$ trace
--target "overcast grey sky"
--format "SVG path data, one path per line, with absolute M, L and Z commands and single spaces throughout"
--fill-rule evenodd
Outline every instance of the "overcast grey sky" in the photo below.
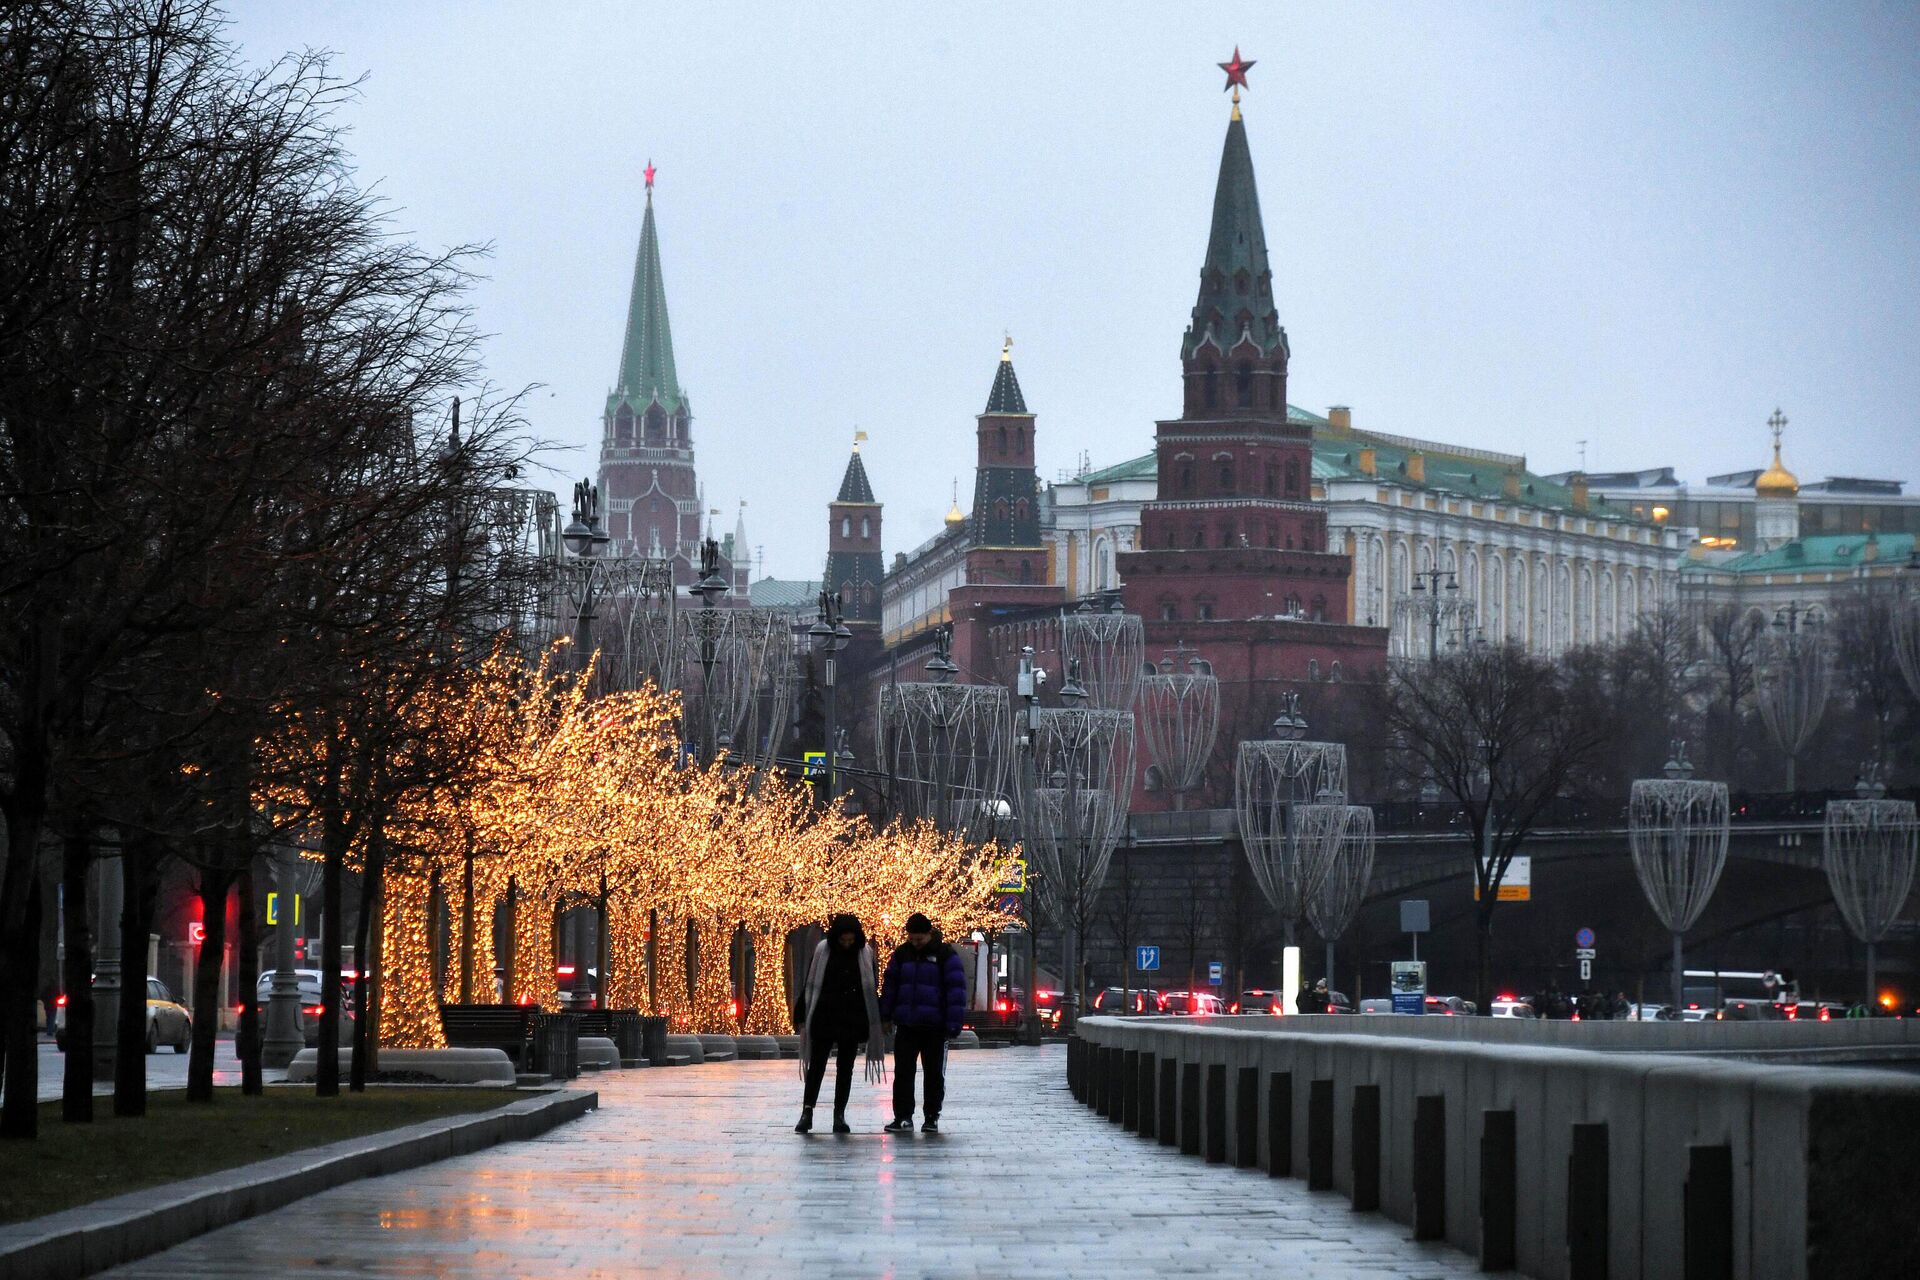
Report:
M 1521 453 L 1541 472 L 1574 467 L 1583 438 L 1591 470 L 1673 464 L 1688 479 L 1765 463 L 1769 412 L 1788 413 L 1787 463 L 1805 480 L 1832 473 L 1920 479 L 1920 5 L 1851 3 L 1555 6 L 1527 4 L 623 4 L 237 0 L 233 33 L 251 60 L 318 46 L 368 82 L 347 117 L 361 173 L 397 206 L 396 225 L 427 244 L 489 241 L 495 250 L 474 300 L 497 384 L 545 384 L 529 403 L 535 431 L 566 446 L 555 488 L 593 470 L 603 399 L 616 369 L 649 157 L 679 375 L 693 403 L 700 475 L 726 529 L 744 497 L 750 538 L 776 576 L 815 576 L 825 554 L 826 512 L 858 426 L 892 555 L 937 532 L 955 475 L 970 489 L 974 415 L 984 406 L 1003 330 L 1011 332 L 1047 481 L 1086 451 L 1099 466 L 1147 451 L 1155 418 L 1178 412 L 1178 341 L 1194 297 L 1228 106 L 1216 66 L 1238 45 L 1256 63 L 1245 108 L 1298 405 L 1350 404 L 1361 427 Z

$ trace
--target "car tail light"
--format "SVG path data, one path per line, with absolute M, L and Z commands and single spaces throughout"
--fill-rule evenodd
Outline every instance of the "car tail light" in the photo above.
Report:
M 1823 1021 L 1831 1021 L 1831 1011 L 1823 1006 L 1818 1013 L 1818 1020 Z
M 317 1017 L 323 1015 L 325 1007 L 324 1004 L 313 1004 L 315 1005 L 303 1006 L 303 1013 L 309 1016 Z
M 1004 1013 L 1008 1012 L 1010 1007 L 1008 1000 L 1001 999 L 996 1002 L 996 1012 Z
M 1269 1005 L 1268 1013 L 1273 1016 L 1284 1016 L 1284 1011 L 1280 1002 L 1277 1001 Z
M 1228 1007 L 1228 1012 L 1235 1014 L 1240 1013 L 1240 1004 L 1235 1002 Z
M 741 1009 L 739 1000 L 737 998 L 730 1001 L 730 1016 L 737 1020 L 740 1017 Z
M 1577 1011 L 1571 1015 L 1571 1021 L 1581 1021 L 1581 1016 Z
M 68 997 L 64 993 L 57 995 L 55 1002 L 57 1008 L 65 1008 L 68 1003 Z
M 559 965 L 556 970 L 557 975 L 563 977 L 568 977 L 573 976 L 576 972 L 576 967 L 572 965 Z

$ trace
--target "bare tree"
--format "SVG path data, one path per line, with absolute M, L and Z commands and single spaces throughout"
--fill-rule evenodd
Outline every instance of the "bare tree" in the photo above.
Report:
M 1525 652 L 1517 646 L 1482 645 L 1425 662 L 1396 664 L 1380 691 L 1379 726 L 1461 810 L 1475 850 L 1477 957 L 1476 999 L 1482 1011 L 1491 1010 L 1490 944 L 1500 885 L 1513 858 L 1546 810 L 1592 763 L 1609 738 L 1609 724 L 1591 714 L 1592 699 L 1581 696 L 1579 672 Z
M 1760 617 L 1738 604 L 1721 604 L 1706 611 L 1701 625 L 1707 641 L 1707 655 L 1715 674 L 1716 694 L 1709 718 L 1709 745 L 1713 756 L 1709 772 L 1736 782 L 1745 777 L 1744 761 L 1752 754 L 1742 747 L 1752 737 L 1746 731 L 1750 698 L 1754 692 L 1761 637 L 1766 629 Z

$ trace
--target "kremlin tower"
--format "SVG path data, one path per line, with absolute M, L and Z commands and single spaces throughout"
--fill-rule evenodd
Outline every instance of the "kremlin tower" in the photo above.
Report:
M 703 528 L 702 491 L 695 473 L 690 401 L 677 378 L 652 199 L 655 169 L 650 162 L 645 172 L 646 200 L 617 379 L 606 400 L 598 478 L 614 553 L 668 559 L 676 586 L 685 587 L 697 579 Z M 748 561 L 743 519 L 723 542 L 721 571 L 740 600 L 746 597 Z

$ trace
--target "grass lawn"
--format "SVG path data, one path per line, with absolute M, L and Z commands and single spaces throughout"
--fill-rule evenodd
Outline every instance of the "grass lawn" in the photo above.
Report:
M 38 1140 L 0 1142 L 0 1223 L 20 1221 L 137 1189 L 205 1174 L 300 1150 L 439 1117 L 489 1110 L 515 1100 L 516 1094 L 506 1089 L 371 1088 L 365 1093 L 317 1099 L 309 1088 L 269 1088 L 263 1097 L 244 1097 L 238 1088 L 217 1089 L 214 1104 L 189 1105 L 182 1090 L 152 1091 L 144 1119 L 114 1118 L 109 1097 L 96 1098 L 96 1120 L 91 1124 L 63 1124 L 58 1101 L 41 1104 Z

